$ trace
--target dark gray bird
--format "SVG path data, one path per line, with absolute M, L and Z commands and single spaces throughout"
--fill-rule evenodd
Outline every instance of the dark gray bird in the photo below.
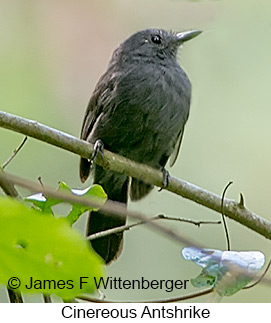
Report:
M 191 91 L 191 84 L 186 74 L 177 62 L 177 50 L 184 42 L 197 36 L 201 32 L 196 30 L 177 33 L 156 29 L 148 29 L 136 33 L 120 44 L 113 54 L 106 71 L 100 78 L 90 99 L 85 115 L 81 132 L 81 138 L 93 144 L 101 140 L 105 148 L 140 163 L 148 165 L 154 168 L 163 170 L 171 155 L 171 167 L 176 160 L 180 147 L 186 122 L 189 114 Z M 129 179 L 126 175 L 106 170 L 97 165 L 94 169 L 94 183 L 101 184 L 107 194 L 109 199 L 127 204 L 128 197 Z M 119 254 L 122 248 L 123 234 L 119 233 L 91 241 L 92 246 L 97 253 L 108 263 L 115 259 Z M 87 235 L 126 224 L 125 219 L 112 215 L 99 212 L 92 212 L 89 218 Z M 136 201 L 147 195 L 153 187 L 132 177 L 129 192 L 131 200 Z M 88 178 L 90 171 L 91 161 L 81 157 L 80 166 L 80 176 L 83 183 Z

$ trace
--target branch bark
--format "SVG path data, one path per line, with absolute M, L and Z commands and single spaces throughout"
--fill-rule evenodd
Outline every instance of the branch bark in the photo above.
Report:
M 69 151 L 85 158 L 89 158 L 93 151 L 93 145 L 86 142 L 66 133 L 60 131 L 41 124 L 35 121 L 23 118 L 1 111 L 0 112 L 0 127 L 12 130 L 48 143 Z M 99 156 L 95 162 L 104 168 L 112 170 L 117 172 L 124 173 L 129 176 L 134 177 L 147 183 L 162 187 L 163 181 L 163 176 L 161 172 L 145 165 L 139 164 L 121 156 L 105 150 L 103 157 Z M 271 222 L 261 217 L 255 213 L 247 209 L 244 205 L 243 200 L 240 200 L 240 203 L 230 199 L 224 199 L 224 214 L 228 217 L 236 221 L 271 240 Z M 204 206 L 217 212 L 221 212 L 221 197 L 215 194 L 181 179 L 171 176 L 169 184 L 165 189 Z

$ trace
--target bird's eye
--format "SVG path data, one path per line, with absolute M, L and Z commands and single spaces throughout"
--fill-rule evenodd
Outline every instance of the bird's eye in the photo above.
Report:
M 152 35 L 151 40 L 153 43 L 157 44 L 161 44 L 162 40 L 161 36 L 159 35 Z

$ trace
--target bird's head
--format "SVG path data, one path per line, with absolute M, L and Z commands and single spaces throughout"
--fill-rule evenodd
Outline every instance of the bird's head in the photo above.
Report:
M 127 39 L 119 46 L 118 51 L 121 55 L 133 57 L 140 57 L 150 59 L 156 57 L 162 60 L 170 58 L 176 58 L 178 49 L 185 42 L 199 35 L 202 31 L 196 30 L 187 31 L 176 33 L 159 29 L 145 29 L 147 30 L 140 31 L 134 34 Z

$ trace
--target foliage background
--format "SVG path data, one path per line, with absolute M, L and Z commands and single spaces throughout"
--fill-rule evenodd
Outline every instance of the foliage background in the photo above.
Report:
M 220 194 L 229 180 L 235 181 L 227 196 L 238 200 L 240 191 L 244 194 L 246 205 L 260 215 L 270 220 L 270 198 L 271 130 L 270 125 L 271 41 L 271 3 L 267 0 L 182 1 L 178 0 L 91 0 L 5 1 L 1 0 L 0 27 L 0 104 L 1 110 L 29 118 L 78 136 L 85 109 L 92 91 L 100 75 L 104 72 L 110 56 L 117 44 L 134 32 L 149 27 L 157 27 L 179 31 L 194 28 L 205 31 L 201 36 L 185 45 L 181 52 L 180 61 L 193 83 L 193 96 L 191 112 L 179 158 L 171 173 L 216 193 Z M 181 246 L 142 227 L 126 232 L 124 250 L 119 260 L 107 268 L 107 275 L 131 279 L 188 279 L 197 275 L 200 269 L 180 257 Z M 78 176 L 78 157 L 54 147 L 30 139 L 14 161 L 8 166 L 7 171 L 34 180 L 41 175 L 43 183 L 56 187 L 59 180 L 65 181 L 72 187 L 83 187 Z M 218 214 L 164 191 L 160 193 L 155 189 L 148 197 L 137 203 L 130 203 L 129 207 L 154 215 L 159 213 L 202 220 L 207 219 L 212 220 L 221 218 Z M 270 242 L 253 232 L 228 219 L 232 247 L 236 250 L 261 250 L 269 261 L 270 255 Z M 207 247 L 224 249 L 226 245 L 222 226 L 204 226 L 199 229 L 187 224 L 177 224 L 180 231 L 197 239 Z M 106 292 L 108 299 L 121 300 L 157 299 L 172 296 L 164 291 L 113 290 Z M 271 302 L 271 289 L 262 285 L 221 300 L 225 302 Z M 0 163 L 4 162 L 22 139 L 21 135 L 0 128 L 1 147 Z M 7 301 L 6 292 L 0 290 L 0 302 Z M 86 217 L 82 217 L 78 226 L 82 231 Z M 194 300 L 200 302 L 210 300 L 207 296 Z M 27 301 L 40 301 L 38 297 L 28 297 Z M 186 294 L 195 290 L 191 288 L 180 293 Z M 65 209 L 57 208 L 58 213 L 64 213 Z M 25 196 L 27 191 L 21 190 Z

